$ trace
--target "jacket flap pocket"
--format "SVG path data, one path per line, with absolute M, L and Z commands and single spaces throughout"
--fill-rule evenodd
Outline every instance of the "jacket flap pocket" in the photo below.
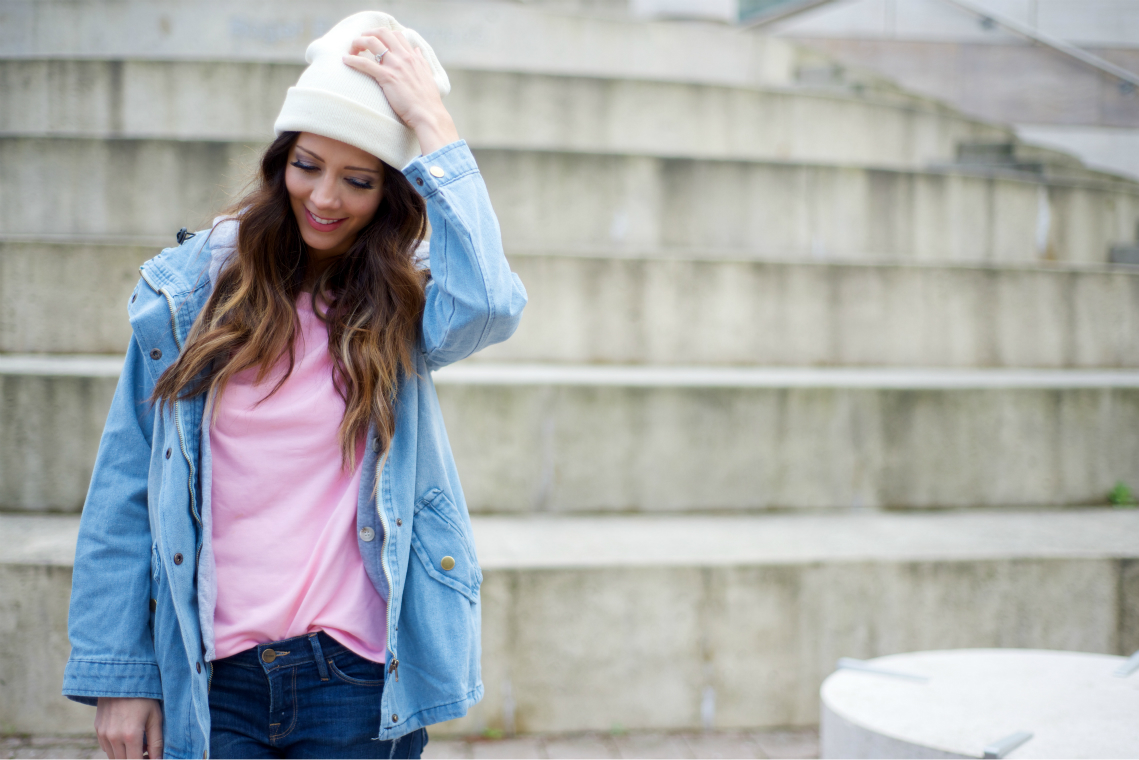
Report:
M 429 501 L 422 503 L 414 518 L 411 542 L 413 549 L 429 575 L 437 581 L 463 594 L 473 601 L 477 600 L 482 577 L 473 553 L 470 549 L 469 537 L 460 529 L 453 515 L 457 510 L 445 494 L 432 492 Z

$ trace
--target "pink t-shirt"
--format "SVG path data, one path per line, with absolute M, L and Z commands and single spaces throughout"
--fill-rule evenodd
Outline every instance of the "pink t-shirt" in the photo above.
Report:
M 343 470 L 337 434 L 346 406 L 334 387 L 326 324 L 313 313 L 310 296 L 301 294 L 296 305 L 300 326 L 292 373 L 277 392 L 265 399 L 287 365 L 287 356 L 260 385 L 255 384 L 257 369 L 252 367 L 232 378 L 218 401 L 218 413 L 211 427 L 212 473 L 211 499 L 212 538 L 217 570 L 217 602 L 214 620 L 217 658 L 223 658 L 257 645 L 322 630 L 358 655 L 380 663 L 386 659 L 386 604 L 367 576 L 357 542 L 357 502 L 364 449 L 360 442 L 354 471 Z

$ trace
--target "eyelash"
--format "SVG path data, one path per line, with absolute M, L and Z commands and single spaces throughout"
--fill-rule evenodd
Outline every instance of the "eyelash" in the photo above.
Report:
M 354 178 L 348 178 L 348 183 L 359 189 L 371 189 L 374 187 L 372 183 L 365 180 L 361 180 Z M 319 170 L 319 167 L 310 164 L 306 164 L 299 160 L 291 162 L 291 165 L 308 173 Z

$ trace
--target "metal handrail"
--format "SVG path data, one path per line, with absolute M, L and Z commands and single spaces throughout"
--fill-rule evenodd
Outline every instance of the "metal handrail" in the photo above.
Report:
M 1016 20 L 980 7 L 969 0 L 940 0 L 978 17 L 984 22 L 1003 27 L 1019 35 L 1070 57 L 1101 72 L 1117 78 L 1126 86 L 1126 92 L 1139 87 L 1139 75 L 1112 63 L 1069 43 L 1038 31 Z M 759 28 L 830 3 L 835 0 L 801 0 L 740 24 L 743 29 Z
M 1033 41 L 1051 48 L 1102 72 L 1115 77 L 1128 85 L 1129 90 L 1139 86 L 1139 75 L 1105 60 L 1069 43 L 1038 31 L 1016 20 L 977 6 L 969 0 L 943 0 L 941 1 L 957 7 Z

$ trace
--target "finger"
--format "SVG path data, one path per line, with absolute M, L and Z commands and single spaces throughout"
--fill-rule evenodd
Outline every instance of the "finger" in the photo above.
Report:
M 162 722 L 163 718 L 161 710 L 157 708 L 152 709 L 148 717 L 145 729 L 147 750 L 149 756 L 152 760 L 163 757 L 163 739 Z
M 349 55 L 355 55 L 364 50 L 367 50 L 378 56 L 387 49 L 381 41 L 373 36 L 360 36 L 353 40 L 349 50 Z
M 377 35 L 382 42 L 390 49 L 402 53 L 410 54 L 411 47 L 408 43 L 405 36 L 401 32 L 397 32 L 391 29 L 384 28 L 377 30 Z
M 113 757 L 111 749 L 109 744 L 102 736 L 97 734 L 97 737 L 100 749 L 105 753 L 109 759 Z
M 375 79 L 382 86 L 390 80 L 391 75 L 389 71 L 375 61 L 357 56 L 343 56 L 343 62 L 350 67 Z
M 143 734 L 139 731 L 128 736 L 126 740 L 125 747 L 126 754 L 123 757 L 132 759 L 136 758 L 141 759 L 143 754 L 144 745 Z
M 117 760 L 126 760 L 128 757 L 126 746 L 124 742 L 115 740 L 111 742 L 111 746 L 113 754 L 109 756 Z

